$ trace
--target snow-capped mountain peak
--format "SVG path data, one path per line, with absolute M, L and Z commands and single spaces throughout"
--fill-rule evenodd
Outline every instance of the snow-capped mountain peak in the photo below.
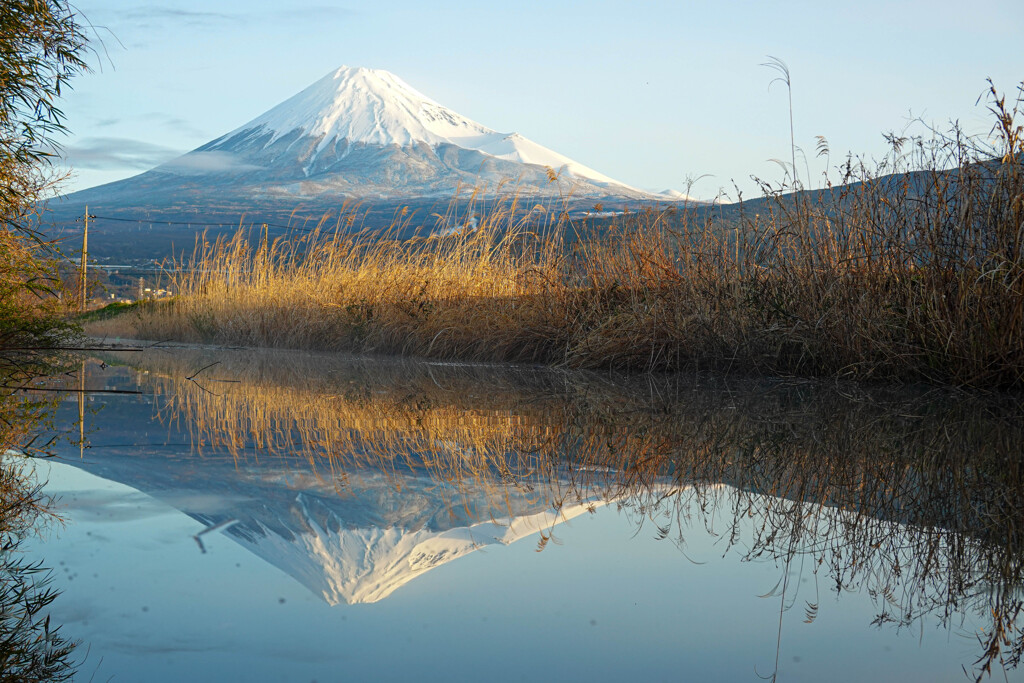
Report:
M 396 75 L 384 70 L 341 66 L 302 91 L 226 136 L 261 127 L 274 133 L 274 139 L 297 130 L 321 139 L 321 145 L 337 137 L 353 143 L 406 146 L 420 142 L 432 145 L 447 143 L 465 146 L 484 136 L 494 136 L 498 133 L 439 104 L 416 90 Z
M 225 149 L 237 149 L 242 141 L 253 141 L 265 149 L 284 139 L 311 140 L 312 146 L 305 164 L 306 169 L 316 168 L 319 155 L 334 156 L 340 144 L 349 150 L 355 145 L 411 147 L 420 144 L 435 148 L 444 145 L 480 152 L 494 159 L 546 167 L 601 186 L 610 186 L 631 193 L 643 193 L 515 133 L 498 132 L 445 107 L 418 91 L 396 75 L 384 70 L 342 66 L 258 117 L 200 149 L 204 153 Z
M 102 206 L 106 210 L 157 211 L 177 217 L 187 204 L 188 211 L 232 211 L 290 217 L 299 205 L 310 214 L 333 211 L 353 199 L 369 202 L 432 202 L 448 200 L 469 189 L 487 196 L 512 195 L 592 206 L 597 203 L 633 201 L 673 201 L 669 197 L 631 187 L 516 133 L 495 130 L 445 107 L 386 70 L 342 66 L 247 123 L 143 174 L 76 194 L 74 205 Z

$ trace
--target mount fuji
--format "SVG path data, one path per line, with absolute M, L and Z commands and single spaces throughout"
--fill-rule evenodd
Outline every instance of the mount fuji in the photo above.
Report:
M 485 196 L 505 192 L 540 198 L 571 197 L 582 202 L 671 201 L 672 197 L 640 191 L 517 134 L 498 132 L 439 104 L 387 71 L 342 66 L 258 117 L 184 155 L 134 177 L 74 193 L 52 207 L 61 214 L 78 215 L 86 203 L 96 214 L 146 216 L 159 220 L 188 216 L 195 220 L 215 215 L 236 220 L 239 214 L 281 216 L 302 207 L 309 215 L 337 208 L 347 201 L 396 206 L 402 204 L 447 201 L 459 190 L 479 189 Z
M 262 171 L 327 189 L 344 187 L 357 194 L 389 195 L 447 193 L 456 188 L 452 181 L 478 185 L 512 178 L 540 193 L 551 192 L 548 168 L 579 184 L 585 193 L 643 196 L 641 192 L 514 133 L 498 133 L 431 100 L 388 71 L 341 67 L 296 95 L 239 128 L 162 167 L 164 172 Z

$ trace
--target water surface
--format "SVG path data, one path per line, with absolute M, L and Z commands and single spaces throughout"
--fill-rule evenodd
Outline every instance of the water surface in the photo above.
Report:
M 620 378 L 543 370 L 354 359 L 310 354 L 175 349 L 103 354 L 80 369 L 87 392 L 64 401 L 57 424 L 75 426 L 47 468 L 48 490 L 61 496 L 67 525 L 33 547 L 56 570 L 60 595 L 51 616 L 83 644 L 79 680 L 455 680 L 760 680 L 971 680 L 988 672 L 1019 680 L 1021 585 L 1021 414 L 1016 402 L 905 390 L 882 392 L 804 382 L 728 381 L 705 377 Z

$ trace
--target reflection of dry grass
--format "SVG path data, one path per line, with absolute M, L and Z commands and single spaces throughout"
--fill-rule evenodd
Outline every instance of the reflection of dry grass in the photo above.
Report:
M 15 545 L 36 526 L 61 519 L 52 509 L 53 499 L 43 492 L 43 487 L 29 461 L 34 457 L 44 457 L 50 454 L 55 437 L 50 434 L 54 413 L 60 400 L 57 393 L 25 391 L 35 386 L 51 386 L 66 383 L 69 377 L 61 372 L 68 369 L 68 359 L 51 353 L 37 352 L 8 355 L 0 359 L 0 549 L 9 541 Z
M 507 492 L 514 487 L 519 498 L 530 495 L 544 468 L 553 464 L 548 456 L 558 435 L 556 430 L 563 407 L 551 400 L 509 406 L 503 394 L 495 401 L 489 389 L 439 368 L 424 373 L 421 366 L 354 363 L 341 375 L 323 373 L 323 357 L 296 360 L 279 375 L 273 368 L 277 359 L 263 355 L 264 363 L 220 363 L 192 381 L 181 382 L 178 356 L 154 378 L 157 393 L 164 396 L 164 413 L 187 429 L 199 453 L 228 452 L 241 464 L 273 456 L 276 463 L 308 471 L 325 480 L 339 482 L 339 492 L 358 485 L 361 472 L 426 473 L 439 483 L 486 493 L 493 509 L 477 514 L 507 515 Z M 463 405 L 433 404 L 430 391 L 458 393 L 466 401 Z M 400 487 L 402 476 L 393 477 Z
M 28 396 L 0 387 L 0 544 L 11 536 L 20 537 L 27 533 L 43 516 L 49 519 L 55 518 L 49 508 L 51 501 L 48 496 L 43 495 L 41 488 L 27 462 L 28 456 L 37 453 L 45 444 L 39 443 L 37 438 L 41 424 L 46 421 L 56 404 L 55 400 Z M 0 373 L 0 384 L 6 384 L 11 378 Z M 25 383 L 24 378 L 12 380 L 18 385 Z
M 968 610 L 990 625 L 979 670 L 1002 660 L 1013 665 L 1024 646 L 1016 619 L 1021 607 L 1024 471 L 1020 457 L 1024 426 L 1019 406 L 948 396 L 843 392 L 812 384 L 749 383 L 736 390 L 715 382 L 649 377 L 614 382 L 576 373 L 334 359 L 323 355 L 183 352 L 128 359 L 156 370 L 153 378 L 168 418 L 184 422 L 199 450 L 225 450 L 241 461 L 271 455 L 348 484 L 366 470 L 386 472 L 422 471 L 456 490 L 488 491 L 493 509 L 476 513 L 500 515 L 503 498 L 511 487 L 553 497 L 552 505 L 597 498 L 616 502 L 661 535 L 684 545 L 688 528 L 717 516 L 727 523 L 715 530 L 750 556 L 776 557 L 788 567 L 806 557 L 813 566 L 822 561 L 836 587 L 865 589 L 878 599 L 880 622 L 911 623 L 927 613 L 946 618 Z M 804 608 L 812 621 L 820 601 L 813 599 Z M 793 587 L 780 598 L 795 605 Z M 218 360 L 191 381 L 182 379 Z

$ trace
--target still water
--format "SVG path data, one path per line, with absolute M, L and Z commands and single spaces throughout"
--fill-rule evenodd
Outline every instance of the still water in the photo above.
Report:
M 706 377 L 613 378 L 579 373 L 237 350 L 167 348 L 96 354 L 64 378 L 72 393 L 57 407 L 56 428 L 68 432 L 38 469 L 66 522 L 32 542 L 30 554 L 56 570 L 52 585 L 62 592 L 48 609 L 64 636 L 78 640 L 76 681 L 585 680 L 963 681 L 984 678 L 1024 680 L 1019 669 L 1024 471 L 1020 446 L 1024 423 L 1018 403 L 934 392 L 880 391 L 796 381 L 728 381 Z

